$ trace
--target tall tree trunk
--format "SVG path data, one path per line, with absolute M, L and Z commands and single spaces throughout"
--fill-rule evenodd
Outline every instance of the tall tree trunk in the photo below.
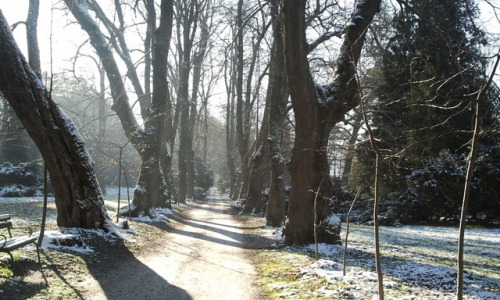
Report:
M 0 10 L 0 39 L 2 43 L 0 50 L 0 90 L 18 116 L 42 154 L 49 172 L 54 190 L 58 215 L 57 222 L 60 227 L 100 228 L 107 230 L 112 230 L 111 221 L 105 209 L 103 198 L 96 178 L 92 161 L 85 148 L 83 140 L 73 124 L 56 105 L 41 81 L 25 60 L 17 46 L 7 23 Z
M 264 124 L 262 125 L 260 137 L 257 142 L 258 146 L 250 162 L 249 170 L 250 170 L 248 182 L 248 190 L 245 199 L 245 204 L 243 210 L 244 213 L 258 213 L 262 211 L 264 207 L 266 195 L 265 196 L 265 191 L 269 185 L 270 175 L 270 169 L 269 144 L 267 140 L 267 125 L 264 132 L 262 129 L 264 128 Z
M 164 146 L 162 139 L 163 136 L 170 137 L 173 130 L 170 124 L 171 116 L 171 103 L 169 89 L 167 79 L 167 67 L 169 50 L 172 31 L 173 15 L 173 0 L 162 0 L 160 8 L 161 12 L 160 17 L 160 22 L 154 33 L 154 39 L 153 46 L 154 50 L 153 63 L 153 92 L 150 117 L 145 124 L 146 134 L 151 136 L 145 138 L 146 143 L 143 152 L 143 165 L 138 180 L 138 187 L 144 187 L 146 193 L 142 193 L 143 190 L 136 188 L 134 192 L 134 204 L 146 204 L 140 211 L 147 212 L 148 208 L 162 206 L 169 206 L 168 199 L 168 191 L 166 187 L 166 182 L 161 167 L 160 155 Z M 172 158 L 167 156 L 165 159 L 169 160 Z
M 187 188 L 188 191 L 187 196 L 192 198 L 194 197 L 195 179 L 195 154 L 193 149 L 194 141 L 194 136 L 198 115 L 197 110 L 198 96 L 200 89 L 200 85 L 202 81 L 202 71 L 203 63 L 205 59 L 210 35 L 208 19 L 210 19 L 208 15 L 211 10 L 211 2 L 209 1 L 204 8 L 204 11 L 200 18 L 201 28 L 201 32 L 198 49 L 194 55 L 193 62 L 193 74 L 191 99 L 190 110 L 190 118 L 189 122 L 190 130 L 190 136 L 191 150 L 189 153 L 189 160 L 187 178 L 188 185 Z M 206 163 L 206 152 L 203 156 Z M 205 122 L 207 122 L 207 117 L 205 114 Z M 205 105 L 205 112 L 207 108 Z
M 244 190 L 244 184 L 246 180 L 248 165 L 248 131 L 245 125 L 245 117 L 246 109 L 243 92 L 244 62 L 244 44 L 243 39 L 244 35 L 243 30 L 243 0 L 238 0 L 236 22 L 236 40 L 235 38 L 236 56 L 235 62 L 236 64 L 236 81 L 235 85 L 236 91 L 236 139 L 240 160 L 240 166 L 238 169 L 235 183 L 236 187 L 233 191 L 234 193 L 233 198 L 239 198 L 242 193 L 242 189 Z
M 161 11 L 159 27 L 155 30 L 153 66 L 153 97 L 150 110 L 144 120 L 144 129 L 139 125 L 133 113 L 122 77 L 108 43 L 100 29 L 89 13 L 85 3 L 80 3 L 75 0 L 64 0 L 67 6 L 82 28 L 89 35 L 90 41 L 100 58 L 107 75 L 113 100 L 112 108 L 117 114 L 127 137 L 143 159 L 141 169 L 130 210 L 133 215 L 144 213 L 149 215 L 151 208 L 167 205 L 168 195 L 164 178 L 165 172 L 160 171 L 160 154 L 166 143 L 162 143 L 162 136 L 172 137 L 171 118 L 171 106 L 166 75 L 166 67 L 172 27 L 173 5 L 173 0 L 162 0 L 160 7 Z
M 232 99 L 231 95 L 228 95 L 226 110 L 226 129 L 225 127 L 226 135 L 226 151 L 227 163 L 229 174 L 229 197 L 233 199 L 233 190 L 235 185 L 236 171 L 235 155 L 234 144 L 234 138 L 233 127 L 232 125 L 233 121 L 232 107 L 233 107 L 231 99 Z
M 228 58 L 227 56 L 224 66 L 224 77 L 227 101 L 226 104 L 226 115 L 225 113 L 226 121 L 225 127 L 226 137 L 226 153 L 229 175 L 229 197 L 234 200 L 237 173 L 236 166 L 236 149 L 235 134 L 236 136 L 235 127 L 235 97 L 236 86 L 234 78 L 236 73 L 237 56 L 233 48 L 228 46 L 227 51 L 232 54 Z
M 268 96 L 271 102 L 270 108 L 268 132 L 268 139 L 270 156 L 272 160 L 271 167 L 271 181 L 269 190 L 268 201 L 266 212 L 266 220 L 268 225 L 273 226 L 280 226 L 285 218 L 285 201 L 286 197 L 285 186 L 285 175 L 286 171 L 285 160 L 282 155 L 282 150 L 283 125 L 286 114 L 286 104 L 289 96 L 287 80 L 285 75 L 285 71 L 282 33 L 282 20 L 279 16 L 279 4 L 278 0 L 271 0 L 271 12 L 273 19 L 273 43 L 270 66 L 270 74 L 268 90 Z
M 177 30 L 182 30 L 182 45 L 179 46 L 180 55 L 179 62 L 179 89 L 177 95 L 177 99 L 180 111 L 180 128 L 178 170 L 179 168 L 178 197 L 179 202 L 184 203 L 187 198 L 192 198 L 194 191 L 194 174 L 190 175 L 191 163 L 193 166 L 192 171 L 194 171 L 194 160 L 192 132 L 195 126 L 191 126 L 191 106 L 189 96 L 189 80 L 192 67 L 192 62 L 191 58 L 195 34 L 197 30 L 199 8 L 196 0 L 184 2 L 179 2 L 178 15 L 181 20 Z
M 306 27 L 305 14 L 306 0 L 285 0 L 283 9 L 284 19 L 284 48 L 286 69 L 296 124 L 296 135 L 289 169 L 291 177 L 291 187 L 290 202 L 288 210 L 288 220 L 285 231 L 285 242 L 289 244 L 302 244 L 314 242 L 314 216 L 317 215 L 320 226 L 317 230 L 318 242 L 335 243 L 340 242 L 340 228 L 329 228 L 332 224 L 328 224 L 327 218 L 331 213 L 328 204 L 330 197 L 329 192 L 331 183 L 329 179 L 329 168 L 326 149 L 330 132 L 333 126 L 344 118 L 344 114 L 359 104 L 358 83 L 355 76 L 356 68 L 365 38 L 366 31 L 380 5 L 380 0 L 357 1 L 351 21 L 346 29 L 343 42 L 338 60 L 333 82 L 324 86 L 316 86 L 312 79 L 307 56 L 309 49 L 306 39 L 305 31 Z M 314 212 L 315 192 L 319 190 L 323 192 L 318 198 L 317 208 Z M 320 181 L 327 185 L 320 187 Z M 326 180 L 321 179 L 326 176 Z
M 185 203 L 187 194 L 187 181 L 188 161 L 189 157 L 188 152 L 192 150 L 189 147 L 189 108 L 188 103 L 184 103 L 180 105 L 181 112 L 180 119 L 180 134 L 179 141 L 178 164 L 178 201 L 181 203 Z M 184 101 L 179 96 L 177 101 Z
M 245 204 L 243 212 L 247 213 L 254 212 L 260 212 L 264 207 L 266 196 L 266 190 L 269 186 L 271 171 L 271 161 L 269 147 L 269 130 L 270 114 L 273 92 L 272 83 L 275 78 L 270 78 L 269 80 L 266 98 L 264 115 L 262 119 L 262 124 L 255 143 L 256 145 L 253 155 L 250 160 L 248 168 L 248 178 L 244 178 L 248 181 L 248 188 L 239 196 L 246 198 Z M 259 34 L 253 48 L 253 54 L 249 69 L 249 73 L 247 81 L 246 101 L 250 106 L 251 88 L 252 78 L 257 60 L 260 44 L 266 32 L 276 17 L 271 11 L 272 21 L 266 24 L 263 29 Z M 275 46 L 273 45 L 271 52 L 271 56 L 269 64 L 272 72 L 274 61 Z M 248 123 L 250 116 L 246 115 L 245 119 Z M 244 126 L 248 127 L 249 123 Z M 247 106 L 247 111 L 250 109 Z
M 165 116 L 162 127 L 163 134 L 161 134 L 160 161 L 161 170 L 162 170 L 166 186 L 165 192 L 169 201 L 174 200 L 176 194 L 173 181 L 172 168 L 172 162 L 174 138 L 172 119 L 170 92 L 166 88 L 165 101 L 167 101 L 165 109 Z M 145 47 L 145 73 L 144 75 L 145 95 L 141 98 L 144 103 L 142 111 L 150 111 L 152 102 L 151 79 L 154 75 L 152 77 L 152 66 L 154 62 L 156 48 L 155 45 L 156 16 L 155 4 L 154 0 L 145 0 L 145 3 L 147 14 L 146 18 L 147 26 L 146 38 L 144 43 Z M 160 83 L 163 84 L 160 76 L 164 75 L 160 71 L 156 76 Z M 161 91 L 157 91 L 156 94 L 161 93 Z M 165 63 L 163 62 L 155 62 L 158 63 Z

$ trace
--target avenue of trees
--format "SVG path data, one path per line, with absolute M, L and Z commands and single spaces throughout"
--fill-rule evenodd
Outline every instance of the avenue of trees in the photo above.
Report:
M 30 0 L 30 13 L 25 23 L 30 51 L 26 61 L 10 31 L 24 29 L 18 24 L 11 28 L 0 14 L 0 162 L 5 169 L 37 168 L 42 174 L 42 159 L 48 171 L 57 207 L 59 226 L 110 229 L 102 198 L 106 186 L 125 184 L 135 186 L 131 206 L 122 208 L 122 215 L 151 215 L 153 209 L 199 197 L 213 185 L 233 199 L 235 209 L 264 215 L 269 225 L 283 226 L 286 244 L 303 244 L 315 242 L 340 243 L 340 221 L 336 215 L 352 201 L 359 188 L 366 212 L 371 212 L 376 178 L 381 210 L 380 219 L 402 222 L 458 222 L 475 119 L 475 103 L 480 100 L 478 153 L 471 184 L 468 220 L 492 224 L 500 213 L 500 137 L 499 126 L 500 90 L 489 73 L 498 51 L 498 40 L 482 25 L 477 1 L 365 0 L 350 1 L 264 0 L 156 0 L 65 0 L 57 5 L 69 30 L 79 30 L 85 39 L 73 41 L 77 46 L 69 71 L 55 74 L 40 68 L 36 37 L 37 0 Z M 91 74 L 79 71 L 84 66 Z

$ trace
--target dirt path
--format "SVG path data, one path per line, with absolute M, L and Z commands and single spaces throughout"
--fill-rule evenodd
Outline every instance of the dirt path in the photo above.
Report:
M 229 199 L 210 198 L 202 203 L 189 203 L 190 209 L 183 215 L 170 216 L 177 223 L 167 231 L 155 247 L 154 252 L 140 256 L 126 255 L 122 262 L 112 266 L 103 265 L 98 269 L 90 270 L 94 276 L 81 284 L 88 286 L 81 298 L 98 300 L 103 299 L 150 299 L 154 300 L 167 299 L 177 300 L 190 299 L 220 300 L 227 299 L 263 299 L 258 288 L 253 283 L 256 273 L 251 259 L 254 249 L 263 247 L 271 242 L 247 233 L 250 229 L 237 220 L 231 213 Z

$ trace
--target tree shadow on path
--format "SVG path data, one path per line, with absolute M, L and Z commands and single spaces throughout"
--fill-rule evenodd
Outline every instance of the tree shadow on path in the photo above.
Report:
M 98 283 L 106 295 L 105 299 L 136 300 L 191 300 L 192 298 L 185 290 L 169 283 L 160 275 L 137 259 L 128 249 L 122 241 L 118 241 L 112 244 L 107 241 L 92 245 L 92 246 L 100 255 L 96 257 L 83 257 L 87 263 L 89 271 Z M 164 268 L 168 268 L 166 262 Z
M 243 249 L 248 249 L 252 250 L 269 248 L 276 243 L 275 239 L 262 236 L 258 234 L 246 233 L 245 230 L 261 229 L 264 226 L 246 226 L 245 221 L 237 222 L 242 224 L 241 226 L 237 225 L 227 224 L 222 220 L 219 222 L 216 221 L 219 215 L 222 219 L 227 218 L 221 215 L 231 215 L 235 216 L 237 214 L 230 208 L 230 200 L 220 199 L 208 199 L 201 203 L 192 203 L 188 205 L 193 210 L 198 209 L 208 211 L 212 213 L 209 217 L 210 221 L 203 219 L 197 219 L 186 215 L 180 214 L 169 215 L 169 219 L 185 226 L 171 226 L 167 223 L 156 223 L 152 225 L 160 228 L 174 234 L 182 235 L 193 238 Z

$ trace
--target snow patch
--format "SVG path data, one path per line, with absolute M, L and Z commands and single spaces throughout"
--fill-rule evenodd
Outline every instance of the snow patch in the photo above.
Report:
M 325 219 L 325 222 L 329 225 L 333 227 L 339 227 L 341 225 L 341 221 L 340 218 L 336 215 L 332 213 Z
M 64 233 L 60 231 L 44 231 L 44 238 L 42 243 L 42 247 L 47 249 L 56 250 L 65 250 L 74 252 L 85 253 L 92 253 L 95 251 L 87 246 L 80 236 L 80 233 L 75 229 L 66 228 Z M 96 233 L 99 231 L 92 231 Z
M 403 226 L 401 227 L 381 227 L 382 268 L 384 275 L 384 284 L 387 299 L 428 299 L 451 300 L 455 299 L 456 271 L 454 267 L 439 263 L 446 260 L 454 264 L 457 239 L 457 228 L 447 227 L 415 226 Z M 346 276 L 342 271 L 343 246 L 339 245 L 317 244 L 320 259 L 300 268 L 301 280 L 309 281 L 320 276 L 326 281 L 325 288 L 317 291 L 318 295 L 332 299 L 346 298 L 353 299 L 371 299 L 377 296 L 377 276 L 374 270 L 373 227 L 356 225 L 351 228 L 347 257 Z M 471 261 L 471 256 L 481 256 L 494 263 L 500 258 L 497 248 L 500 243 L 500 229 L 495 229 L 466 230 L 466 265 L 465 280 L 464 299 L 476 300 L 483 299 L 499 299 L 500 275 L 494 271 L 494 267 L 474 267 L 477 262 Z M 316 245 L 312 244 L 301 248 L 300 252 L 314 253 Z
M 158 222 L 166 222 L 169 220 L 168 215 L 173 215 L 173 211 L 167 208 L 154 208 L 150 210 L 149 215 L 142 215 L 138 217 L 132 218 L 133 221 L 147 222 L 151 223 Z

